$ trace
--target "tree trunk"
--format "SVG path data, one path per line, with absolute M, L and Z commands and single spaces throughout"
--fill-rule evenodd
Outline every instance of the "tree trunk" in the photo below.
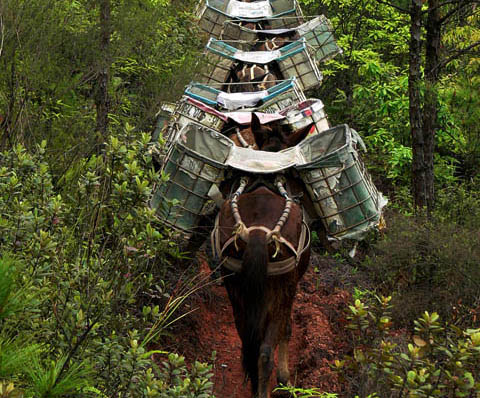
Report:
M 97 76 L 97 86 L 95 92 L 95 102 L 97 115 L 96 120 L 97 146 L 97 153 L 100 153 L 107 136 L 108 128 L 108 115 L 110 108 L 110 100 L 108 92 L 109 77 L 110 71 L 110 47 L 111 25 L 111 9 L 110 0 L 101 0 L 100 5 L 100 53 L 99 68 Z
M 412 164 L 412 184 L 413 188 L 414 204 L 417 209 L 421 209 L 427 205 L 426 181 L 427 171 L 425 155 L 425 143 L 422 126 L 422 113 L 420 89 L 421 79 L 421 57 L 422 43 L 421 39 L 422 19 L 421 11 L 422 5 L 422 0 L 411 0 L 410 9 L 411 22 L 410 29 L 409 62 L 409 72 L 408 83 L 410 124 L 412 140 L 412 151 L 413 155 Z
M 425 154 L 424 156 L 426 169 L 425 178 L 425 184 L 426 204 L 429 214 L 433 209 L 435 200 L 434 179 L 434 164 L 435 136 L 437 125 L 438 103 L 437 85 L 439 74 L 439 57 L 441 34 L 441 26 L 440 15 L 438 5 L 438 0 L 429 0 L 429 7 L 426 25 L 426 36 L 425 81 L 425 90 L 423 116 L 423 134 L 425 142 L 424 150 Z

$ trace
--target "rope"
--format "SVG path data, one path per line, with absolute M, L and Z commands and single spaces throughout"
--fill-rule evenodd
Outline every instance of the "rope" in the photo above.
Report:
M 242 145 L 243 147 L 252 149 L 253 147 L 253 145 L 249 145 L 248 143 L 242 135 L 239 128 L 237 126 L 236 130 L 236 134 L 238 139 Z
M 248 177 L 245 176 L 240 179 L 240 184 L 237 190 L 233 195 L 231 202 L 231 207 L 233 218 L 234 216 L 235 224 L 234 229 L 232 233 L 235 237 L 234 244 L 238 252 L 237 237 L 240 236 L 245 242 L 248 238 L 248 231 L 246 227 L 241 218 L 238 207 L 238 198 L 243 192 L 245 188 L 249 181 Z

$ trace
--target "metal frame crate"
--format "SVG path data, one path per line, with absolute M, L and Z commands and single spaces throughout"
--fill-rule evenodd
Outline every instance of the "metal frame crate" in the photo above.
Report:
M 322 76 L 316 64 L 313 60 L 308 50 L 305 38 L 303 38 L 279 49 L 274 51 L 260 51 L 246 52 L 238 49 L 222 41 L 211 38 L 206 47 L 205 73 L 204 71 L 201 76 L 201 82 L 207 85 L 218 84 L 222 85 L 226 82 L 232 67 L 235 62 L 239 62 L 255 64 L 268 64 L 271 62 L 276 62 L 284 79 L 295 77 L 299 86 L 302 91 L 306 91 L 314 88 L 320 85 L 322 80 Z
M 166 223 L 184 232 L 190 232 L 196 227 L 200 215 L 204 213 L 210 200 L 209 192 L 216 190 L 211 188 L 218 185 L 224 178 L 224 171 L 227 167 L 225 163 L 231 148 L 234 144 L 229 139 L 214 131 L 198 125 L 188 124 L 182 128 L 179 137 L 170 149 L 164 161 L 162 170 L 169 175 L 168 181 L 162 183 L 155 191 L 150 204 L 155 209 L 158 216 Z
M 300 40 L 290 44 L 278 50 L 282 55 L 277 60 L 281 72 L 286 77 L 296 76 L 300 86 L 303 91 L 307 91 L 320 85 L 323 77 L 316 64 L 313 60 L 308 50 L 305 38 L 300 39 Z
M 343 51 L 337 45 L 333 33 L 333 29 L 330 22 L 324 15 L 315 17 L 307 22 L 302 23 L 302 19 L 294 17 L 287 17 L 284 19 L 290 19 L 297 22 L 293 28 L 283 30 L 253 30 L 240 25 L 239 21 L 233 20 L 226 21 L 221 36 L 221 40 L 226 41 L 237 41 L 239 48 L 246 51 L 251 50 L 258 40 L 260 35 L 263 37 L 268 36 L 273 36 L 289 32 L 296 32 L 300 38 L 305 38 L 308 46 L 317 62 L 323 62 L 334 57 Z
M 284 109 L 279 113 L 286 117 L 286 120 L 281 123 L 283 124 L 287 124 L 291 126 L 294 132 L 309 125 L 313 125 L 314 129 L 308 135 L 318 134 L 330 128 L 322 101 L 318 99 L 309 99 L 302 102 Z
M 178 103 L 174 113 L 175 122 L 182 128 L 184 126 L 192 122 L 206 127 L 215 131 L 220 132 L 228 118 L 209 106 L 204 104 L 201 102 L 187 96 L 184 96 Z
M 356 149 L 357 144 L 364 146 L 362 140 L 355 131 L 346 125 L 340 125 L 323 132 L 304 141 L 299 145 L 306 160 L 306 164 L 296 166 L 313 202 L 318 215 L 323 222 L 329 236 L 334 239 L 361 239 L 365 232 L 379 223 L 382 209 L 386 202 L 382 195 L 378 192 L 365 168 Z
M 238 100 L 239 95 L 224 92 L 209 86 L 198 83 L 192 83 L 186 87 L 184 94 L 207 105 L 214 107 L 219 110 L 243 110 L 247 111 L 254 110 L 270 113 L 277 112 L 289 106 L 305 101 L 305 96 L 298 86 L 295 77 L 287 80 L 283 81 L 268 89 L 260 92 L 246 93 L 241 94 L 245 102 L 242 102 L 242 99 Z M 235 98 L 236 100 L 229 100 L 229 98 Z
M 199 26 L 211 36 L 219 39 L 225 21 L 231 19 L 253 22 L 265 18 L 275 18 L 271 21 L 278 21 L 273 27 L 282 27 L 285 22 L 281 22 L 283 16 L 289 16 L 294 15 L 300 18 L 302 14 L 301 10 L 296 0 L 280 0 L 260 1 L 248 3 L 235 0 L 203 0 L 200 4 L 196 12 L 199 19 Z

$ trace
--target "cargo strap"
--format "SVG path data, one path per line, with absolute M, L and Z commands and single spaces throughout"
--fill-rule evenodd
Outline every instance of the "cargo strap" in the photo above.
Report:
M 298 264 L 303 253 L 310 245 L 310 231 L 304 219 L 302 221 L 302 227 L 297 249 L 280 234 L 281 229 L 287 220 L 291 209 L 292 201 L 283 186 L 284 180 L 280 176 L 276 179 L 275 183 L 281 194 L 285 197 L 286 201 L 285 208 L 274 229 L 272 230 L 264 226 L 254 226 L 246 227 L 242 221 L 238 210 L 238 206 L 237 202 L 239 197 L 243 192 L 248 182 L 248 178 L 243 177 L 240 182 L 240 186 L 234 194 L 231 200 L 232 213 L 235 220 L 235 228 L 231 237 L 221 247 L 219 235 L 219 215 L 217 215 L 214 229 L 211 235 L 213 255 L 224 259 L 223 265 L 228 269 L 234 272 L 240 272 L 242 267 L 242 260 L 227 256 L 223 257 L 225 251 L 233 242 L 238 252 L 237 239 L 239 236 L 244 242 L 248 243 L 250 231 L 256 230 L 260 230 L 266 233 L 266 239 L 267 245 L 273 241 L 276 247 L 275 254 L 271 257 L 275 258 L 279 252 L 281 244 L 285 245 L 294 255 L 284 260 L 276 261 L 268 261 L 267 272 L 268 275 L 280 275 L 292 271 Z

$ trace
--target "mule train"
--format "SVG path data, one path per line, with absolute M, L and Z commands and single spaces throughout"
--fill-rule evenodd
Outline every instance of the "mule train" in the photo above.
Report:
M 321 220 L 321 233 L 329 240 L 361 239 L 365 232 L 378 225 L 385 201 L 373 184 L 357 152 L 364 147 L 359 135 L 346 125 L 330 127 L 320 99 L 306 99 L 304 93 L 321 85 L 319 64 L 341 52 L 334 40 L 329 22 L 324 16 L 304 17 L 296 0 L 278 0 L 247 2 L 232 0 L 204 0 L 197 11 L 200 27 L 211 35 L 205 49 L 205 65 L 197 81 L 187 86 L 181 99 L 173 107 L 164 106 L 169 121 L 161 133 L 166 141 L 161 153 L 162 170 L 170 176 L 154 193 L 152 204 L 160 218 L 173 227 L 191 235 L 190 249 L 201 243 L 205 227 L 210 231 L 214 254 L 221 260 L 224 282 L 232 305 L 236 326 L 242 342 L 243 367 L 251 382 L 253 396 L 263 398 L 270 397 L 270 377 L 274 364 L 274 352 L 278 345 L 277 382 L 287 384 L 289 379 L 288 342 L 291 330 L 291 312 L 297 283 L 307 269 L 310 253 L 310 224 Z M 213 201 L 217 212 L 214 222 L 207 222 Z

